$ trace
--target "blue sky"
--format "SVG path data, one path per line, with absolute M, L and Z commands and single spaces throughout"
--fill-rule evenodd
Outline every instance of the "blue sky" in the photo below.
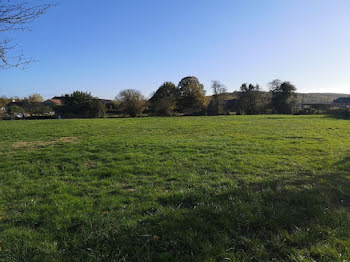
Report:
M 184 76 L 193 75 L 198 77 L 210 95 L 211 80 L 219 80 L 231 91 L 238 90 L 242 82 L 259 83 L 264 89 L 269 81 L 276 78 L 290 81 L 296 85 L 299 92 L 337 92 L 350 93 L 350 0 L 173 0 L 106 0 L 102 1 L 88 0 L 56 0 L 57 6 L 49 10 L 47 14 L 32 24 L 30 32 L 17 32 L 10 35 L 24 51 L 27 56 L 39 60 L 25 70 L 12 69 L 0 71 L 0 95 L 24 97 L 37 91 L 47 98 L 76 90 L 88 91 L 102 98 L 113 98 L 123 89 L 138 89 L 147 97 L 165 81 L 171 81 L 177 84 Z

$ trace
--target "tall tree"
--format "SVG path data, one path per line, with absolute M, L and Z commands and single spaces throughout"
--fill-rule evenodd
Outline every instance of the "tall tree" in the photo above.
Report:
M 199 114 L 204 112 L 206 105 L 206 99 L 204 87 L 195 76 L 190 76 L 184 78 L 180 81 L 178 86 L 180 90 L 180 98 L 179 105 L 182 111 L 186 114 Z
M 0 33 L 12 31 L 23 31 L 29 29 L 28 25 L 37 18 L 45 13 L 53 5 L 49 4 L 34 4 L 29 1 L 18 1 L 0 0 Z M 8 39 L 0 39 L 0 69 L 12 67 L 22 67 L 26 65 L 33 60 L 25 58 L 22 52 L 18 54 L 15 50 L 16 46 L 17 45 Z
M 293 113 L 294 110 L 296 105 L 296 88 L 294 85 L 287 81 L 283 82 L 277 79 L 269 83 L 270 90 L 271 94 L 271 104 L 273 109 L 276 113 L 283 114 L 289 114 Z
M 251 84 L 243 83 L 240 88 L 240 91 L 238 95 L 237 114 L 246 114 L 250 115 L 257 114 L 261 113 L 261 110 L 263 106 L 261 102 L 261 95 L 260 88 L 258 84 L 254 86 L 255 85 Z
M 208 106 L 208 114 L 213 115 L 221 114 L 224 113 L 224 95 L 227 91 L 227 90 L 220 82 L 215 80 L 216 81 L 212 81 L 212 85 L 213 95 L 211 100 Z
M 179 88 L 175 86 L 176 85 L 171 82 L 164 82 L 158 89 L 149 100 L 150 106 L 151 111 L 156 115 L 164 115 L 166 116 L 173 115 L 177 105 L 177 103 L 180 97 L 180 92 Z

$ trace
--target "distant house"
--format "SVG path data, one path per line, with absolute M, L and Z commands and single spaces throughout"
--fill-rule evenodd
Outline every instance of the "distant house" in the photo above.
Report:
M 13 101 L 9 103 L 5 106 L 8 108 L 14 106 L 24 107 L 23 106 L 24 103 L 21 101 L 18 102 L 14 100 L 11 100 Z
M 63 104 L 62 99 L 63 101 L 63 97 L 61 96 L 56 96 L 51 99 L 46 100 L 44 103 L 48 105 L 61 105 Z M 98 99 L 107 107 L 112 104 L 112 100 L 104 99 Z
M 62 100 L 54 98 L 50 99 L 49 99 L 45 101 L 44 102 L 45 105 L 53 107 L 54 106 L 59 106 L 63 104 L 62 101 Z
M 338 98 L 333 101 L 333 105 L 340 108 L 350 108 L 350 97 L 341 97 L 339 98 Z
M 336 99 L 332 102 L 335 104 L 346 104 L 350 105 L 350 97 L 341 97 Z
M 102 99 L 98 99 L 106 106 L 110 105 L 112 102 L 112 100 Z

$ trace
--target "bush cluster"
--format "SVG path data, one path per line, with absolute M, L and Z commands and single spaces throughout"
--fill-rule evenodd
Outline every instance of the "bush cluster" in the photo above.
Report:
M 56 109 L 57 114 L 68 117 L 94 118 L 100 117 L 104 117 L 106 113 L 106 106 L 97 98 L 93 97 L 90 93 L 76 91 L 71 94 L 64 95 L 61 99 L 63 104 L 61 106 L 57 106 Z

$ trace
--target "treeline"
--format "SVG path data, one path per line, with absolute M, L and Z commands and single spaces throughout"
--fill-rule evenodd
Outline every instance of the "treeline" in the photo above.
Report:
M 273 80 L 269 85 L 269 92 L 263 92 L 258 85 L 249 84 L 245 83 L 241 86 L 236 98 L 228 99 L 229 95 L 226 88 L 218 81 L 213 81 L 211 88 L 213 92 L 213 96 L 207 97 L 204 87 L 195 76 L 190 76 L 182 79 L 177 86 L 171 82 L 166 82 L 162 84 L 149 100 L 146 100 L 138 90 L 123 90 L 116 98 L 116 105 L 121 113 L 132 117 L 139 116 L 143 113 L 159 116 L 190 115 L 217 115 L 234 113 L 239 114 L 269 114 L 273 113 L 284 114 L 291 114 L 295 113 L 297 109 L 296 96 L 296 87 L 289 82 L 285 82 L 278 80 Z
M 54 100 L 59 100 L 60 104 L 45 104 L 42 97 L 37 93 L 25 99 L 13 101 L 7 98 L 0 98 L 0 106 L 7 111 L 2 114 L 12 118 L 21 113 L 39 114 L 46 115 L 54 114 L 60 117 L 71 118 L 75 117 L 88 118 L 105 117 L 107 113 L 111 114 L 134 117 L 144 115 L 165 116 L 188 115 L 214 115 L 229 114 L 233 113 L 250 115 L 255 114 L 269 114 L 273 113 L 284 114 L 291 114 L 296 112 L 296 87 L 289 82 L 285 82 L 278 80 L 274 80 L 268 85 L 269 91 L 262 91 L 259 85 L 255 85 L 246 83 L 242 84 L 239 91 L 235 92 L 236 97 L 231 97 L 226 88 L 218 81 L 213 81 L 211 88 L 213 92 L 213 96 L 207 96 L 204 87 L 196 77 L 192 76 L 184 77 L 177 85 L 171 82 L 164 82 L 153 94 L 150 99 L 146 99 L 138 90 L 129 89 L 121 91 L 114 100 L 102 100 L 97 98 L 86 92 L 76 91 L 71 94 L 66 94 Z

